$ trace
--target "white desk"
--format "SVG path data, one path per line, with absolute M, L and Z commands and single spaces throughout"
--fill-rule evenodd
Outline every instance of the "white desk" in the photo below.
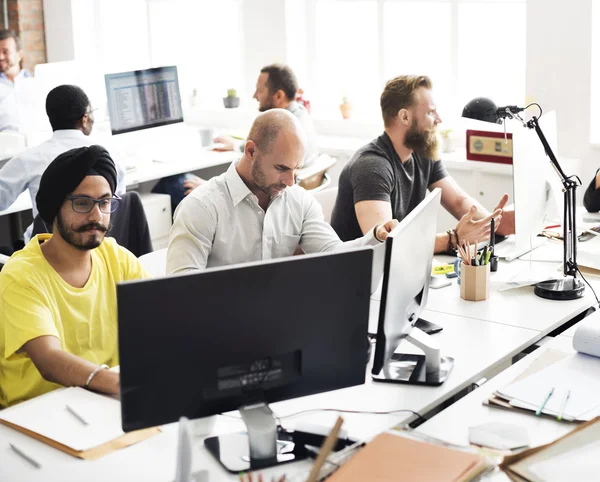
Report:
M 445 384 L 439 387 L 422 387 L 372 382 L 368 371 L 365 385 L 273 404 L 272 409 L 280 417 L 304 410 L 318 408 L 331 408 L 376 411 L 410 409 L 423 413 L 435 408 L 458 392 L 483 376 L 489 370 L 506 362 L 537 338 L 536 331 L 467 319 L 432 312 L 427 314 L 430 320 L 443 326 L 444 330 L 435 336 L 440 339 L 445 353 L 455 357 L 456 361 L 452 372 Z M 175 472 L 176 424 L 171 424 L 159 435 L 134 446 L 121 450 L 95 461 L 81 461 L 0 424 L 0 457 L 2 469 L 0 480 L 31 482 L 54 479 L 66 482 L 120 480 L 160 481 L 165 482 L 172 480 Z M 409 412 L 395 415 L 373 415 L 343 414 L 346 421 L 345 426 L 354 437 L 369 438 L 393 426 L 406 424 L 415 418 Z M 198 438 L 194 461 L 194 469 L 207 468 L 211 473 L 210 482 L 239 480 L 226 473 L 203 448 L 202 441 Z M 317 412 L 290 419 L 283 419 L 284 426 L 291 427 L 300 419 L 323 424 L 333 425 L 336 413 Z M 8 442 L 13 442 L 41 463 L 44 469 L 35 470 L 9 450 Z M 243 428 L 239 421 L 224 416 L 219 418 L 215 433 L 224 433 Z M 308 468 L 308 461 L 283 468 L 288 473 Z
M 527 429 L 532 447 L 548 443 L 565 434 L 578 425 L 563 423 L 547 418 L 536 417 L 530 414 L 511 412 L 502 409 L 492 408 L 482 404 L 495 390 L 510 383 L 548 348 L 556 349 L 569 353 L 574 353 L 571 338 L 564 336 L 559 336 L 531 354 L 521 360 L 482 386 L 418 427 L 415 431 L 451 443 L 462 445 L 469 445 L 468 436 L 468 427 L 488 422 L 498 422 L 518 425 Z M 502 473 L 495 473 L 492 480 L 510 480 Z
M 185 156 L 175 153 L 172 161 L 153 161 L 148 159 L 138 165 L 135 169 L 127 170 L 125 179 L 127 187 L 135 187 L 139 184 L 160 179 L 169 176 L 203 169 L 230 163 L 239 158 L 240 153 L 234 152 L 216 152 L 203 149 L 201 151 L 191 154 Z M 13 204 L 5 210 L 0 212 L 0 216 L 25 211 L 31 209 L 31 201 L 28 190 L 21 194 Z
M 556 273 L 557 277 L 562 274 L 556 270 L 559 264 L 546 262 L 530 262 L 518 259 L 511 262 L 500 261 L 498 273 L 492 273 L 491 279 L 492 285 L 488 300 L 477 302 L 465 301 L 459 297 L 459 286 L 455 279 L 451 287 L 435 290 L 430 290 L 427 307 L 430 311 L 443 312 L 455 315 L 539 331 L 543 337 L 595 304 L 595 299 L 590 289 L 586 287 L 585 297 L 570 301 L 556 301 L 543 299 L 535 295 L 533 286 L 525 287 L 501 292 L 494 289 L 494 278 L 497 274 L 504 277 L 507 273 L 515 273 L 531 269 Z M 599 294 L 600 280 L 588 277 L 595 289 Z M 437 257 L 441 261 L 451 261 L 451 257 Z

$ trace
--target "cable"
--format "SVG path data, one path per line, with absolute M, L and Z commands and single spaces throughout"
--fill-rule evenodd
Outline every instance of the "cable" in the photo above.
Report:
M 542 117 L 543 112 L 542 108 L 538 103 L 534 102 L 526 106 L 524 109 L 525 110 L 534 105 L 538 107 L 539 111 L 538 119 Z
M 389 415 L 406 412 L 411 413 L 419 418 L 422 421 L 426 423 L 427 419 L 415 411 L 407 409 L 394 410 L 390 411 L 362 411 L 350 410 L 327 408 L 319 408 L 315 409 L 311 409 L 298 412 L 288 415 L 280 417 L 278 416 L 274 417 L 279 421 L 285 419 L 292 418 L 304 414 L 314 412 L 326 412 L 347 413 L 354 414 L 377 415 Z M 218 414 L 221 415 L 239 420 L 241 420 L 241 417 L 224 413 Z
M 598 306 L 600 307 L 600 301 L 595 291 L 591 285 L 583 275 L 578 265 L 577 267 L 577 271 L 581 277 L 588 286 L 592 291 L 594 295 Z
M 388 411 L 370 411 L 350 410 L 327 408 L 319 408 L 317 409 L 311 409 L 298 412 L 288 415 L 280 417 L 280 419 L 285 419 L 295 417 L 304 414 L 314 412 L 327 412 L 346 413 L 355 414 L 378 415 L 389 415 L 397 413 L 411 413 L 416 416 L 424 422 L 428 420 L 417 412 L 409 409 L 404 409 Z

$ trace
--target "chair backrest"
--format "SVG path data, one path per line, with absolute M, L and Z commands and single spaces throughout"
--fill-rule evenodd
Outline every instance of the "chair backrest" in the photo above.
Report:
M 139 261 L 149 274 L 153 277 L 160 277 L 166 275 L 167 248 L 165 248 L 160 250 L 145 254 L 139 257 Z
M 320 191 L 312 192 L 311 193 L 314 197 L 321 205 L 323 210 L 324 218 L 326 222 L 330 223 L 331 216 L 335 203 L 337 195 L 338 189 L 337 185 L 334 187 L 328 188 Z
M 337 163 L 337 159 L 325 154 L 321 154 L 310 166 L 296 171 L 296 182 L 302 187 L 307 190 L 311 190 L 319 188 L 324 183 L 326 171 Z

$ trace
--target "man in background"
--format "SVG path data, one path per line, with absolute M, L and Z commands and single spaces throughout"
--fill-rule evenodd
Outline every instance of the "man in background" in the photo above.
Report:
M 46 100 L 46 110 L 53 132 L 52 138 L 41 144 L 21 152 L 8 161 L 0 170 L 0 211 L 7 209 L 21 193 L 28 189 L 32 202 L 33 217 L 37 215 L 36 197 L 42 175 L 50 163 L 60 154 L 73 148 L 87 146 L 93 144 L 89 137 L 92 131 L 94 123 L 93 109 L 87 96 L 81 88 L 73 85 L 61 85 L 51 90 L 48 94 Z M 125 192 L 125 170 L 117 163 L 118 183 L 116 193 L 121 194 Z M 27 244 L 31 236 L 32 225 L 27 228 L 24 238 Z
M 30 77 L 30 73 L 22 67 L 23 54 L 20 43 L 20 39 L 14 31 L 10 30 L 0 30 L 0 131 L 19 131 L 21 126 L 18 112 L 18 108 L 15 90 L 16 86 L 26 78 Z

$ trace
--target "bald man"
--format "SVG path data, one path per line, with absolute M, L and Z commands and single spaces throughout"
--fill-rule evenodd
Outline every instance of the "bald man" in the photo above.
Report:
M 302 162 L 306 149 L 305 134 L 297 119 L 285 109 L 272 109 L 257 117 L 251 128 L 241 159 L 231 165 L 226 173 L 212 179 L 193 191 L 178 207 L 170 235 L 167 259 L 167 273 L 174 274 L 191 272 L 211 267 L 292 256 L 298 244 L 306 254 L 377 244 L 385 240 L 389 231 L 398 223 L 393 220 L 373 227 L 365 236 L 344 244 L 324 220 L 321 207 L 311 194 L 294 184 L 294 172 Z
M 117 172 L 111 157 L 102 146 L 93 145 L 70 150 L 58 156 L 48 167 L 42 176 L 36 198 L 37 206 L 42 219 L 53 227 L 53 233 L 34 236 L 24 249 L 12 255 L 0 274 L 0 408 L 13 405 L 63 386 L 78 386 L 110 394 L 119 393 L 119 374 L 108 371 L 109 366 L 118 365 L 116 283 L 149 277 L 135 256 L 110 238 L 104 239 L 110 225 L 111 214 L 118 206 L 119 198 L 114 195 L 117 183 Z

